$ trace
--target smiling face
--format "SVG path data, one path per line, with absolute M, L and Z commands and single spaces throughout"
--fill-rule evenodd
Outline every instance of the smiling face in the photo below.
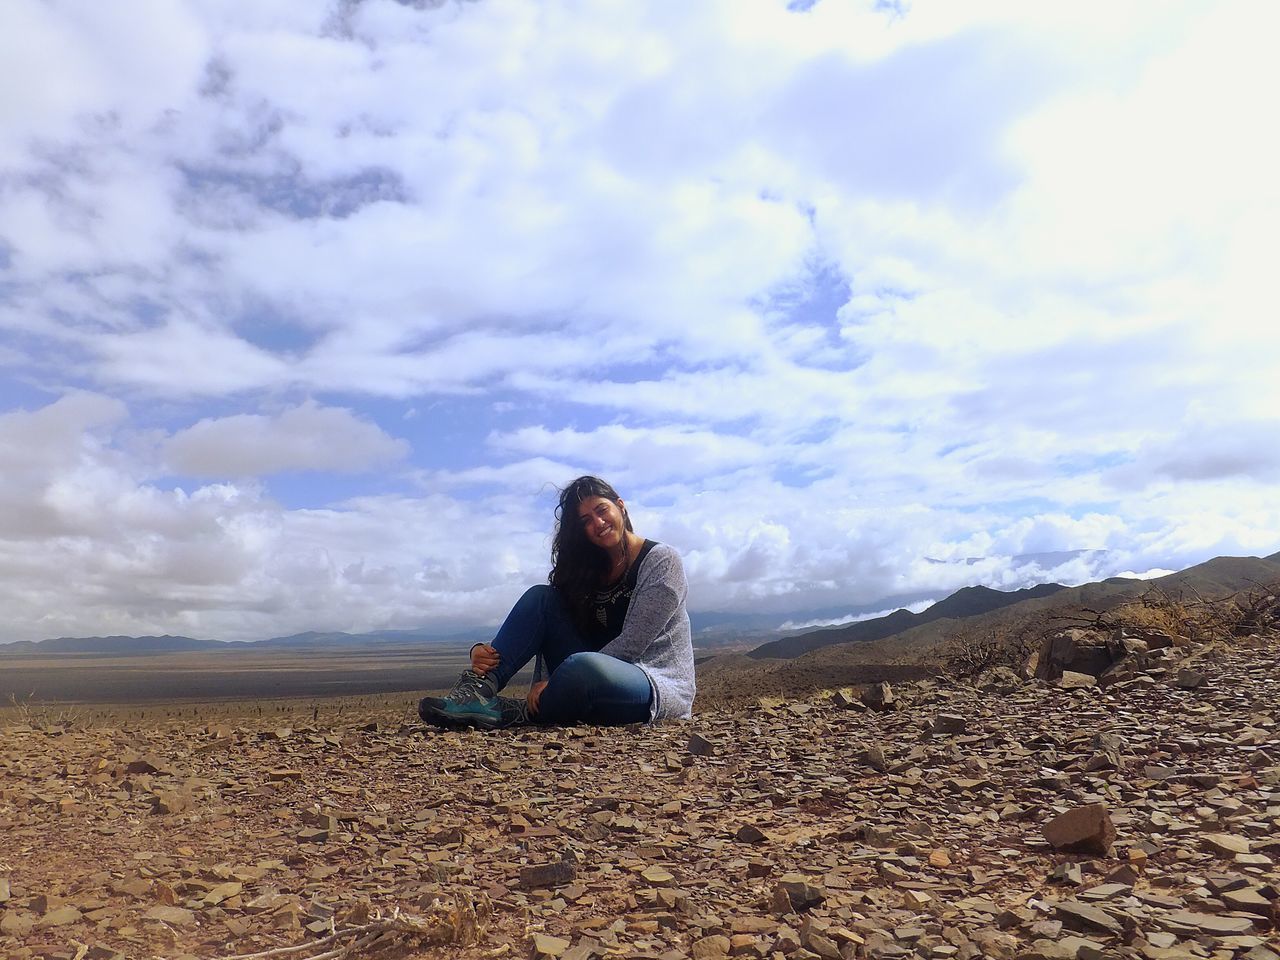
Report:
M 594 545 L 611 552 L 620 547 L 626 534 L 626 524 L 622 509 L 622 501 L 616 501 L 600 496 L 592 496 L 584 499 L 578 504 L 578 517 L 586 537 Z

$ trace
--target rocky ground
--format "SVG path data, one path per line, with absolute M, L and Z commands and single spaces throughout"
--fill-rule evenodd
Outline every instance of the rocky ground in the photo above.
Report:
M 205 724 L 191 720 L 86 727 L 64 723 L 10 723 L 0 740 L 0 956 L 61 958 L 274 956 L 557 957 L 1007 957 L 1280 958 L 1280 637 L 1180 650 L 1106 690 L 1032 683 L 976 688 L 929 681 L 905 685 L 882 713 L 847 695 L 760 705 L 704 706 L 693 721 L 646 728 L 525 729 L 493 733 L 427 731 L 401 714 L 318 725 L 309 715 Z

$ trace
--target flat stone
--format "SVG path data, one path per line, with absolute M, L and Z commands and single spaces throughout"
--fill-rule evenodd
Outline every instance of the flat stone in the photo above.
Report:
M 859 700 L 852 696 L 850 692 L 842 689 L 834 691 L 831 697 L 831 701 L 833 705 L 841 709 L 852 710 L 860 710 L 864 708 Z
M 840 948 L 835 941 L 818 930 L 810 928 L 801 935 L 804 947 L 824 960 L 843 960 Z
M 1215 896 L 1220 896 L 1226 892 L 1243 889 L 1252 885 L 1249 877 L 1239 874 L 1229 874 L 1231 875 L 1209 876 L 1206 880 L 1206 885 Z
M 873 769 L 879 772 L 887 772 L 889 765 L 884 751 L 879 745 L 873 745 L 861 752 L 860 757 L 862 761 Z
M 216 885 L 205 894 L 203 901 L 206 905 L 215 906 L 220 904 L 233 897 L 240 895 L 243 891 L 243 884 L 235 881 L 230 881 Z
M 762 934 L 773 934 L 779 927 L 779 921 L 768 917 L 757 915 L 748 915 L 733 918 L 730 922 L 729 928 L 732 933 L 753 935 Z
M 712 741 L 697 733 L 691 734 L 687 744 L 687 751 L 694 756 L 708 757 L 714 756 L 717 752 L 717 745 Z
M 1208 914 L 1184 910 L 1171 912 L 1166 916 L 1169 921 L 1180 926 L 1193 927 L 1204 933 L 1217 936 L 1249 933 L 1253 928 L 1253 921 L 1247 918 Z
M 1241 866 L 1250 867 L 1268 868 L 1273 865 L 1271 858 L 1263 854 L 1237 854 L 1233 859 L 1234 863 Z
M 153 756 L 149 756 L 131 760 L 125 764 L 125 772 L 129 774 L 154 774 L 162 772 L 167 769 L 167 764 Z
M 1119 768 L 1120 764 L 1119 758 L 1115 754 L 1100 751 L 1093 754 L 1089 758 L 1085 763 L 1083 768 L 1085 772 L 1096 772 L 1106 770 L 1114 770 Z
M 716 958 L 726 957 L 730 954 L 731 946 L 730 938 L 724 935 L 717 934 L 704 937 L 694 941 L 691 948 L 693 960 L 716 960 Z
M 1055 915 L 1069 929 L 1084 932 L 1098 932 L 1116 934 L 1122 931 L 1122 923 L 1101 909 L 1074 901 L 1063 901 L 1056 904 L 1054 908 Z
M 195 915 L 193 911 L 180 907 L 175 906 L 159 905 L 151 908 L 142 915 L 147 919 L 159 921 L 170 925 L 181 926 L 189 925 L 195 923 Z
M 789 956 L 802 949 L 802 945 L 799 935 L 794 929 L 785 926 L 778 929 L 772 946 L 773 952 Z
M 649 885 L 657 887 L 664 887 L 671 886 L 675 880 L 675 876 L 667 869 L 659 865 L 652 865 L 643 870 L 641 875 Z
M 1061 921 L 1055 920 L 1038 920 L 1030 925 L 1028 932 L 1034 939 L 1048 939 L 1056 942 L 1062 935 L 1063 925 Z
M 1102 901 L 1115 899 L 1129 895 L 1132 891 L 1132 885 L 1120 883 L 1103 883 L 1082 892 L 1077 896 L 1081 899 L 1093 901 Z
M 570 941 L 563 938 L 542 933 L 534 933 L 533 938 L 533 949 L 536 956 L 556 958 L 562 957 L 569 949 L 571 945 Z
M 794 910 L 800 911 L 808 909 L 821 903 L 826 899 L 826 891 L 821 886 L 810 883 L 802 874 L 787 874 L 780 878 L 775 887 L 775 899 L 779 899 L 776 894 L 784 896 Z
M 1074 949 L 1066 944 L 1042 938 L 1033 941 L 1030 946 L 1018 953 L 1018 960 L 1076 960 L 1076 953 Z
M 1205 674 L 1199 671 L 1187 668 L 1180 668 L 1173 677 L 1173 685 L 1183 690 L 1192 690 L 1200 688 L 1208 682 Z
M 1078 863 L 1065 862 L 1057 865 L 1050 874 L 1050 879 L 1056 882 L 1079 887 L 1083 882 L 1082 870 Z
M 1276 902 L 1267 898 L 1257 888 L 1247 888 L 1225 892 L 1221 896 L 1223 903 L 1232 910 L 1250 913 L 1265 917 L 1275 915 L 1280 916 L 1280 910 Z
M 893 709 L 896 701 L 896 696 L 890 684 L 886 682 L 878 682 L 870 685 L 862 691 L 860 698 L 862 703 L 874 710 L 885 711 Z
M 1067 670 L 1056 680 L 1055 685 L 1060 688 L 1070 690 L 1096 687 L 1098 683 L 1097 678 L 1091 675 Z
M 33 914 L 8 908 L 0 918 L 0 932 L 15 937 L 24 937 L 35 928 L 38 918 Z
M 186 794 L 175 791 L 161 791 L 154 795 L 152 809 L 155 814 L 177 814 L 191 807 L 191 798 Z
M 1045 823 L 1042 828 L 1043 835 L 1054 849 L 1064 852 L 1106 856 L 1116 837 L 1115 828 L 1104 804 L 1096 803 L 1072 808 Z
M 1122 864 L 1108 872 L 1105 877 L 1105 880 L 1110 883 L 1116 883 L 1131 887 L 1139 880 L 1139 874 L 1131 864 Z
M 39 920 L 38 925 L 42 927 L 61 926 L 78 921 L 82 915 L 80 910 L 73 906 L 64 906 L 47 911 Z
M 519 872 L 519 885 L 526 889 L 533 889 L 555 887 L 571 884 L 577 877 L 577 864 L 574 860 L 565 859 L 558 862 L 522 867 Z
M 1250 842 L 1247 838 L 1231 834 L 1217 833 L 1205 834 L 1201 839 L 1201 846 L 1214 852 L 1229 857 L 1233 857 L 1238 854 L 1250 854 Z
M 1104 960 L 1108 953 L 1104 945 L 1096 941 L 1081 937 L 1069 936 L 1060 940 L 1060 945 L 1067 949 L 1072 960 Z

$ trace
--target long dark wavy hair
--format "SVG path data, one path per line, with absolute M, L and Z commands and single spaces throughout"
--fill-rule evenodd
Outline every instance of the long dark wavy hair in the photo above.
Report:
M 610 571 L 611 561 L 607 551 L 590 542 L 578 516 L 578 508 L 583 501 L 593 497 L 602 497 L 620 504 L 621 497 L 610 484 L 596 476 L 583 476 L 574 480 L 561 490 L 555 511 L 556 525 L 552 544 L 549 582 L 568 602 L 575 618 L 582 624 L 589 623 L 588 606 L 594 594 L 603 584 Z M 624 526 L 627 531 L 633 531 L 631 519 L 622 507 Z

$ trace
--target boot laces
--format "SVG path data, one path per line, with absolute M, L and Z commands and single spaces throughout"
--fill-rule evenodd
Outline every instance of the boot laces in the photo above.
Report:
M 524 725 L 530 722 L 526 698 L 519 698 L 497 697 L 505 725 Z
M 446 699 L 459 704 L 477 700 L 487 701 L 493 697 L 492 690 L 486 678 L 470 670 L 465 670 Z

